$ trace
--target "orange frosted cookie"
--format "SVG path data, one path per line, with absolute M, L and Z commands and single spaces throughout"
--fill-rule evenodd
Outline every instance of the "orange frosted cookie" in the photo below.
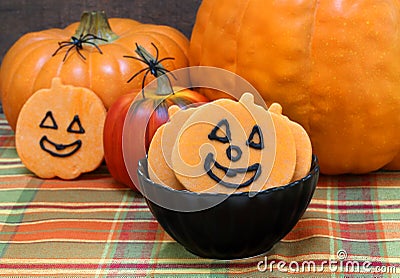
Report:
M 229 193 L 236 190 L 245 191 L 257 191 L 273 186 L 283 185 L 291 181 L 295 170 L 296 160 L 296 150 L 295 141 L 287 121 L 280 116 L 270 112 L 254 103 L 254 99 L 251 94 L 245 93 L 238 102 L 227 99 L 220 99 L 197 108 L 184 124 L 177 135 L 172 152 L 171 159 L 175 175 L 186 189 L 197 192 L 218 192 Z
M 171 154 L 175 141 L 174 139 L 184 123 L 194 111 L 192 107 L 186 110 L 182 110 L 180 114 L 175 112 L 181 111 L 179 107 L 174 105 L 168 108 L 169 118 L 173 120 L 166 123 L 157 129 L 150 144 L 148 154 L 148 170 L 150 179 L 156 182 L 177 190 L 182 190 L 184 188 L 177 179 L 173 170 L 172 171 Z
M 272 103 L 269 109 L 270 112 L 280 115 L 288 121 L 290 128 L 295 140 L 296 148 L 296 166 L 294 175 L 291 181 L 294 181 L 305 177 L 310 170 L 311 166 L 312 156 L 312 145 L 309 137 L 307 133 L 303 127 L 299 124 L 282 115 L 282 109 L 281 105 L 277 103 Z

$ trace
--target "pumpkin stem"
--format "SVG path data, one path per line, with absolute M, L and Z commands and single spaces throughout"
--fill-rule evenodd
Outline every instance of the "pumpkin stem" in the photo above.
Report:
M 136 47 L 135 51 L 140 57 L 140 58 L 132 56 L 124 56 L 125 58 L 129 58 L 137 60 L 147 65 L 147 67 L 139 71 L 132 76 L 128 81 L 129 82 L 141 73 L 144 72 L 144 76 L 142 82 L 142 92 L 143 98 L 145 98 L 144 91 L 144 87 L 146 76 L 150 73 L 157 78 L 157 86 L 155 94 L 159 96 L 167 96 L 174 93 L 169 77 L 165 74 L 170 72 L 160 63 L 165 60 L 171 60 L 175 59 L 171 57 L 166 57 L 158 60 L 158 55 L 159 53 L 157 48 L 154 43 L 151 43 L 156 50 L 156 57 L 152 56 L 145 48 L 140 45 L 136 43 Z M 175 79 L 175 77 L 171 72 L 171 74 Z
M 80 23 L 75 33 L 74 37 L 78 38 L 89 34 L 96 37 L 102 39 L 96 39 L 92 41 L 97 45 L 106 44 L 118 39 L 119 36 L 111 30 L 108 19 L 104 11 L 99 11 L 89 12 L 85 11 L 81 16 Z

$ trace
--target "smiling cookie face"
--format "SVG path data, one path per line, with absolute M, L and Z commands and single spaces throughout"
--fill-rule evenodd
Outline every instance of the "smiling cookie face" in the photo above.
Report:
M 76 153 L 82 146 L 82 140 L 78 139 L 72 142 L 67 144 L 57 143 L 50 140 L 47 135 L 43 135 L 40 140 L 39 144 L 42 150 L 46 152 L 55 157 L 67 157 L 72 155 Z M 51 129 L 58 130 L 58 126 L 54 118 L 52 111 L 48 111 L 39 126 L 40 128 L 47 129 Z M 82 134 L 86 133 L 80 121 L 79 115 L 75 115 L 73 119 L 70 124 L 66 130 L 69 133 Z
M 16 131 L 16 146 L 18 154 L 26 167 L 40 177 L 45 178 L 51 178 L 57 176 L 64 179 L 72 179 L 83 173 L 91 171 L 99 166 L 103 158 L 103 145 L 102 134 L 106 113 L 103 103 L 93 92 L 85 88 L 62 85 L 59 79 L 54 79 L 51 89 L 42 89 L 35 93 L 25 104 L 18 119 Z
M 286 123 L 280 122 L 278 118 L 263 108 L 254 104 L 254 100 L 251 94 L 244 94 L 239 102 L 225 99 L 218 100 L 204 105 L 198 108 L 185 123 L 178 134 L 171 156 L 172 165 L 170 165 L 179 181 L 190 191 L 201 192 L 217 192 L 230 193 L 236 190 L 243 191 L 259 191 L 277 183 L 285 184 L 293 177 L 295 158 L 295 149 L 294 140 Z M 283 158 L 276 153 L 279 147 L 276 143 L 278 137 L 288 150 L 288 155 Z M 275 166 L 283 167 L 278 171 L 274 171 Z M 281 174 L 282 169 L 286 174 Z
M 229 188 L 235 189 L 249 186 L 258 179 L 262 171 L 262 165 L 258 162 L 254 163 L 246 167 L 227 167 L 219 163 L 215 158 L 215 153 L 209 152 L 206 157 L 204 163 L 204 169 L 209 177 L 219 184 Z M 232 134 L 229 123 L 226 119 L 222 119 L 212 130 L 208 136 L 208 139 L 212 141 L 214 140 L 221 143 L 226 144 L 226 155 L 229 160 L 233 162 L 239 161 L 242 157 L 243 152 L 241 147 L 236 145 L 231 144 L 232 140 Z M 246 142 L 247 146 L 261 151 L 264 147 L 264 141 L 260 126 L 255 124 Z M 230 182 L 228 178 L 234 178 L 240 175 L 246 175 L 250 173 L 250 177 L 238 183 Z M 255 143 L 254 139 L 255 134 L 257 138 Z M 220 177 L 226 175 L 227 179 Z M 223 135 L 218 135 L 219 132 Z

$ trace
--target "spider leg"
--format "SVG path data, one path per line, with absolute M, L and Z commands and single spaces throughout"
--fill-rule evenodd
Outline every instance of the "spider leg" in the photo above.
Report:
M 54 56 L 63 48 L 74 43 L 71 42 L 58 42 L 59 48 L 51 55 Z
M 146 64 L 147 66 L 147 62 L 145 60 L 132 56 L 128 56 L 126 55 L 122 57 L 127 58 L 131 58 L 137 60 Z
M 86 41 L 84 43 L 92 45 L 98 50 L 100 54 L 104 54 L 103 53 L 99 47 L 97 46 L 98 45 L 92 42 Z
M 163 68 L 157 67 L 155 68 L 160 71 L 160 72 L 164 74 L 168 73 L 169 74 L 176 80 L 177 80 L 176 76 L 171 72 L 168 70 Z
M 170 78 L 167 77 L 168 82 L 172 91 L 172 94 L 174 94 L 174 92 L 172 84 Z M 175 79 L 176 79 L 176 78 L 175 77 Z
M 168 60 L 175 60 L 175 58 L 171 57 L 166 57 L 158 61 L 156 65 L 156 69 L 161 71 L 161 72 L 165 74 L 167 72 L 171 74 L 176 81 L 177 79 L 174 74 L 170 73 L 170 71 L 157 66 L 158 65 L 163 61 Z
M 144 91 L 144 87 L 145 81 L 147 76 L 150 71 L 150 69 L 146 69 L 148 70 L 146 71 L 142 80 L 142 95 L 144 99 L 145 97 Z
M 70 52 L 71 49 L 75 47 L 75 45 L 71 45 L 73 46 L 69 47 L 65 54 L 64 58 L 63 59 L 63 63 L 65 61 L 67 57 L 69 52 Z
M 175 60 L 175 58 L 171 57 L 166 57 L 162 59 L 158 61 L 157 60 L 157 64 L 161 63 L 162 61 L 169 60 Z
M 92 34 L 87 34 L 81 38 L 82 42 L 85 43 L 90 43 L 87 41 L 94 40 L 101 40 L 107 42 L 108 40 Z
M 156 52 L 155 62 L 156 61 L 158 61 L 159 53 L 159 51 L 155 44 L 152 42 L 151 41 L 151 45 L 155 48 Z
M 149 65 L 150 61 L 146 59 L 146 58 L 143 54 L 139 47 L 138 43 L 135 43 L 136 47 L 136 53 L 143 59 L 144 63 L 147 63 L 145 64 Z
M 61 47 L 61 48 L 75 43 L 71 42 L 72 41 L 61 41 L 63 42 L 58 42 L 59 47 Z
M 79 48 L 76 44 L 75 47 L 77 51 L 77 52 L 83 60 L 87 60 L 86 59 L 82 53 L 80 51 L 80 46 Z
M 92 35 L 93 36 L 89 39 L 103 40 L 102 41 L 108 42 L 108 40 L 104 38 L 98 36 Z
M 91 39 L 87 37 L 92 36 L 94 36 L 92 34 L 88 33 L 84 35 L 82 34 L 84 33 L 81 33 L 79 39 L 79 40 L 83 41 L 84 40 Z
M 127 82 L 128 83 L 131 81 L 137 76 L 141 73 L 147 70 L 150 70 L 147 68 L 143 68 L 143 69 L 133 75 Z

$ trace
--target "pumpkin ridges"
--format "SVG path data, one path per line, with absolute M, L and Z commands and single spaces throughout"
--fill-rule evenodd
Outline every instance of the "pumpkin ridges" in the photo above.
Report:
M 48 85 L 51 78 L 55 77 L 56 74 L 69 81 L 73 84 L 85 86 L 89 84 L 89 88 L 95 91 L 103 100 L 107 108 L 121 95 L 133 91 L 135 88 L 134 83 L 126 84 L 127 79 L 120 82 L 125 77 L 114 77 L 120 73 L 120 68 L 109 68 L 110 71 L 114 71 L 115 75 L 111 78 L 106 69 L 103 77 L 94 69 L 106 63 L 96 65 L 97 58 L 106 59 L 107 54 L 103 55 L 94 47 L 84 42 L 82 51 L 87 55 L 86 60 L 76 55 L 77 50 L 73 47 L 66 58 L 65 62 L 56 69 L 56 65 L 51 69 L 46 81 L 43 73 L 47 70 L 42 67 L 41 79 L 36 82 L 38 87 L 34 88 L 27 83 L 23 83 L 16 80 L 16 75 L 9 75 L 5 76 L 0 72 L 0 79 L 7 77 L 7 80 L 0 80 L 2 94 L 2 98 L 8 98 L 9 94 L 15 94 L 16 90 L 12 87 L 18 82 L 17 85 L 23 91 L 22 95 L 5 101 L 8 104 L 6 109 L 14 111 L 13 113 L 6 112 L 6 117 L 9 122 L 12 129 L 15 129 L 15 122 L 21 106 L 26 99 L 26 96 L 30 95 L 40 86 Z M 42 46 L 49 50 L 46 55 L 50 56 L 57 50 L 58 42 L 70 41 L 71 37 L 75 34 L 78 24 L 74 23 L 59 31 L 66 37 L 55 36 L 55 43 L 48 47 Z M 110 28 L 116 28 L 116 31 L 127 29 L 131 29 L 140 30 L 140 26 L 147 29 L 147 25 L 128 19 L 111 19 Z M 124 49 L 131 49 L 127 52 L 121 53 L 121 58 L 118 62 L 113 60 L 106 66 L 113 65 L 123 65 L 128 62 L 122 55 L 130 55 L 134 54 L 134 42 L 131 37 L 126 40 L 114 40 L 121 44 L 124 42 L 129 42 Z M 9 61 L 9 67 L 15 69 L 19 66 L 14 64 L 12 60 L 7 59 L 7 56 L 16 56 L 20 55 L 24 56 L 24 61 L 27 65 L 38 62 L 34 60 L 39 60 L 43 57 L 32 57 L 21 54 L 21 51 L 13 52 L 14 48 L 7 53 L 3 62 Z M 86 76 L 90 76 L 90 80 L 72 83 L 73 78 L 74 66 L 72 62 L 80 63 L 84 62 L 87 67 L 80 64 L 81 69 L 86 69 Z M 189 44 L 186 38 L 185 45 L 178 48 L 172 43 L 168 42 L 164 43 L 170 45 L 169 52 L 171 54 L 177 52 L 177 56 L 181 56 L 181 50 Z M 43 32 L 47 36 L 58 31 L 54 30 L 46 31 L 36 32 L 36 36 L 41 36 Z M 66 50 L 70 47 L 69 45 L 61 51 L 57 52 L 55 56 L 65 56 Z M 104 44 L 99 46 L 101 50 L 116 49 L 112 47 L 108 48 L 111 44 Z M 180 33 L 176 29 L 170 28 L 170 37 L 180 37 L 173 33 Z M 172 71 L 176 65 L 188 66 L 187 64 L 173 63 Z M 82 80 L 82 75 L 78 74 L 76 80 Z M 103 86 L 92 87 L 99 83 L 103 83 Z M 133 64 L 127 69 L 134 69 Z M 117 84 L 122 85 L 117 89 Z M 16 45 L 20 45 L 19 41 L 17 41 Z M 109 79 L 107 85 L 105 79 Z M 122 32 L 125 34 L 131 32 Z M 157 28 L 156 24 L 153 28 Z M 57 59 L 53 56 L 52 58 Z
M 15 130 L 17 118 L 17 116 L 24 103 L 32 93 L 24 89 L 27 87 L 34 91 L 33 89 L 34 83 L 39 72 L 43 67 L 41 66 L 51 59 L 51 54 L 48 55 L 48 59 L 37 60 L 35 65 L 27 64 L 26 61 L 30 57 L 38 56 L 45 57 L 42 53 L 47 54 L 50 50 L 44 46 L 51 40 L 42 40 L 30 45 L 30 51 L 26 51 L 23 55 L 16 56 L 12 62 L 18 65 L 10 67 L 7 65 L 8 61 L 7 60 L 5 65 L 1 71 L 1 79 L 5 80 L 2 84 L 2 100 L 4 113 L 11 127 Z M 18 76 L 21 77 L 17 80 L 8 76 Z M 10 103 L 19 103 L 16 107 L 11 106 Z M 9 89 L 13 86 L 13 90 Z M 51 84 L 45 84 L 48 86 Z
M 74 33 L 78 27 L 80 23 L 81 22 L 75 22 L 73 23 L 72 23 L 67 26 L 62 30 L 64 30 L 66 34 L 68 34 L 67 40 L 71 38 L 72 34 L 74 34 Z
M 131 30 L 132 32 L 151 33 L 159 35 L 163 35 L 166 37 L 170 37 L 175 44 L 176 42 L 185 53 L 185 55 L 187 55 L 189 47 L 189 42 L 186 36 L 179 32 L 174 32 L 174 28 L 166 25 L 147 24 L 141 28 L 135 27 L 135 29 Z
M 114 47 L 110 45 L 103 45 L 103 54 L 96 53 L 94 51 L 88 55 L 90 60 L 90 78 L 91 88 L 98 94 L 105 104 L 107 108 L 111 106 L 116 99 L 122 94 L 130 93 L 134 89 L 131 84 L 126 83 L 127 80 L 123 80 L 125 76 L 120 76 L 119 74 L 121 66 L 128 66 L 129 61 L 128 61 L 122 57 L 117 57 L 108 49 Z M 113 72 L 109 72 L 109 68 L 113 68 Z M 97 78 L 102 75 L 101 79 Z
M 337 1 L 259 1 L 253 0 L 250 14 L 242 21 L 242 36 L 237 45 L 242 49 L 237 53 L 243 58 L 236 72 L 252 83 L 263 96 L 268 104 L 276 101 L 282 104 L 288 116 L 301 124 L 309 133 L 316 151 L 323 173 L 367 172 L 377 169 L 389 161 L 399 149 L 399 131 L 395 126 L 400 126 L 398 92 L 400 88 L 398 77 L 400 72 L 398 60 L 400 55 L 398 24 L 400 16 L 399 1 L 343 1 L 340 8 L 336 7 Z M 217 60 L 230 67 L 230 61 L 218 55 L 227 42 L 224 37 L 221 21 L 235 4 L 203 0 L 202 5 L 219 5 L 219 12 L 204 14 L 201 6 L 193 29 L 191 45 L 193 49 L 191 65 L 220 66 L 212 61 Z M 219 50 L 206 50 L 210 45 L 202 41 L 212 40 Z M 215 28 L 216 32 L 197 31 L 197 20 L 201 28 Z M 259 10 L 264 10 L 266 14 L 261 14 Z M 379 103 L 376 112 L 374 106 Z M 379 128 L 370 128 L 371 124 Z
M 112 30 L 116 33 L 120 35 L 120 37 L 118 40 L 122 38 L 121 37 L 123 37 L 128 36 L 131 31 L 132 33 L 132 29 L 133 29 L 141 25 L 143 25 L 144 24 L 140 22 L 132 19 L 126 18 L 109 18 L 109 23 L 111 27 Z M 123 23 L 125 24 L 121 24 L 121 21 L 125 22 Z
M 20 65 L 25 62 L 26 58 L 30 56 L 30 54 L 40 47 L 47 44 L 49 39 L 35 39 L 36 34 L 27 34 L 20 39 L 22 40 L 18 40 L 16 44 L 12 46 L 9 52 L 5 55 L 1 65 L 0 72 L 0 79 L 9 81 L 19 66 Z M 1 89 L 2 96 L 8 92 L 10 88 L 6 87 Z M 6 86 L 6 83 L 9 87 L 11 82 L 6 82 L 2 81 L 2 86 Z M 29 46 L 29 50 L 22 50 Z
M 211 1 L 203 1 L 199 7 L 198 14 L 204 15 L 200 17 L 198 15 L 196 18 L 196 24 L 194 24 L 192 31 L 190 40 L 196 41 L 196 44 L 190 44 L 189 53 L 189 58 L 190 66 L 196 66 L 201 64 L 199 58 L 203 56 L 201 52 L 202 50 L 203 42 L 202 38 L 205 37 L 201 35 L 205 32 L 206 25 L 204 21 L 206 18 L 210 18 L 210 14 L 212 10 L 212 7 L 215 2 Z

